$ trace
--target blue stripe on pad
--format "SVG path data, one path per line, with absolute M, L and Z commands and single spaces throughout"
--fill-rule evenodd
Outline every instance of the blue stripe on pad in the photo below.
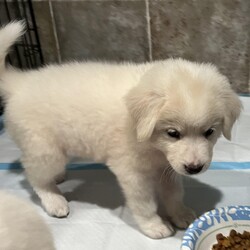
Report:
M 67 167 L 68 170 L 90 170 L 107 169 L 107 168 L 104 164 L 90 163 L 71 163 L 73 164 L 69 164 Z M 22 169 L 21 163 L 17 162 L 12 162 L 14 163 L 0 163 L 0 170 L 9 170 L 13 169 L 14 170 L 18 169 Z
M 215 170 L 225 170 L 223 169 L 227 170 L 240 169 L 250 169 L 250 162 L 212 162 L 210 168 L 210 169 Z
M 244 169 L 250 169 L 250 162 L 212 162 L 210 168 L 212 170 L 232 170 L 239 169 L 237 170 Z M 102 164 L 90 163 L 71 163 L 73 164 L 69 164 L 67 167 L 68 170 L 96 170 L 107 169 L 107 167 L 106 166 Z M 14 162 L 12 163 L 0 163 L 0 170 L 7 170 L 16 169 L 20 169 L 22 168 L 20 163 L 18 162 Z
M 250 97 L 250 93 L 239 93 L 238 95 L 242 97 Z

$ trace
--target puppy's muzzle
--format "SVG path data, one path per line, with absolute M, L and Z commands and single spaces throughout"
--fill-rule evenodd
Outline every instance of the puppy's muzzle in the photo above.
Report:
M 198 165 L 190 164 L 188 165 L 184 165 L 185 171 L 189 174 L 194 175 L 192 174 L 196 174 L 198 173 L 203 169 L 204 165 Z

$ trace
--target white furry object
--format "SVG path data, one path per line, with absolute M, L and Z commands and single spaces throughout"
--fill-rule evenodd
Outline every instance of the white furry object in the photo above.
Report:
M 33 206 L 27 202 L 16 197 L 10 194 L 0 191 L 0 234 L 1 244 L 0 248 L 4 250 L 32 250 L 36 249 L 47 250 L 55 250 L 52 236 L 50 232 L 48 227 Z
M 45 209 L 51 216 L 64 217 L 69 213 L 69 208 L 66 200 L 56 186 L 56 182 L 63 177 L 66 164 L 72 156 L 90 158 L 95 161 L 105 163 L 116 176 L 123 191 L 127 202 L 141 230 L 152 239 L 166 237 L 174 233 L 170 223 L 163 220 L 157 213 L 158 197 L 160 197 L 165 206 L 166 214 L 174 225 L 184 228 L 195 218 L 194 212 L 182 204 L 183 189 L 180 176 L 204 172 L 210 165 L 213 147 L 221 133 L 230 140 L 232 126 L 240 114 L 241 104 L 226 78 L 212 65 L 195 63 L 180 59 L 168 60 L 142 64 L 116 64 L 83 62 L 48 66 L 38 70 L 22 71 L 11 68 L 3 69 L 0 78 L 0 90 L 6 102 L 5 123 L 9 132 L 22 151 L 22 162 L 29 181 L 40 198 Z M 16 38 L 22 31 L 22 27 L 18 22 L 9 27 L 16 25 Z M 5 59 L 6 49 L 0 55 L 0 63 Z M 0 48 L 2 39 L 7 32 L 0 31 Z

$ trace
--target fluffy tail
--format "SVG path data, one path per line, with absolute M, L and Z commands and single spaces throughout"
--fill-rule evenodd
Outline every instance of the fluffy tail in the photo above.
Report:
M 25 28 L 24 22 L 20 21 L 16 21 L 8 24 L 0 29 L 0 73 L 4 71 L 5 69 L 5 58 L 11 46 L 17 41 L 20 36 L 24 34 Z

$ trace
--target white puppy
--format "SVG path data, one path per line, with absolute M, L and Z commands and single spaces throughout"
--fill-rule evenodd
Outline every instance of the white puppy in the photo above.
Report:
M 151 238 L 167 237 L 172 234 L 172 228 L 169 223 L 165 223 L 157 214 L 157 201 L 160 196 L 165 205 L 167 215 L 175 225 L 184 229 L 194 218 L 194 212 L 182 204 L 183 193 L 180 176 L 204 172 L 211 162 L 213 146 L 222 132 L 229 140 L 231 129 L 241 110 L 241 104 L 237 96 L 232 90 L 226 77 L 220 74 L 216 68 L 209 64 L 199 64 L 180 59 L 141 64 L 74 63 L 48 66 L 38 70 L 24 71 L 4 67 L 4 59 L 9 48 L 22 33 L 23 29 L 21 23 L 11 23 L 0 31 L 0 46 L 1 80 L 0 89 L 6 103 L 5 122 L 9 132 L 22 151 L 22 162 L 29 180 L 47 212 L 52 216 L 63 217 L 69 213 L 68 203 L 56 186 L 56 181 L 63 176 L 67 162 L 71 156 L 77 156 L 91 158 L 95 161 L 105 163 L 116 176 L 125 195 L 127 203 L 142 231 Z
M 41 217 L 32 205 L 14 196 L 1 191 L 0 194 L 0 236 L 1 242 L 0 249 L 5 250 L 32 250 L 36 249 L 45 250 L 53 250 L 55 249 L 52 236 L 47 226 Z

